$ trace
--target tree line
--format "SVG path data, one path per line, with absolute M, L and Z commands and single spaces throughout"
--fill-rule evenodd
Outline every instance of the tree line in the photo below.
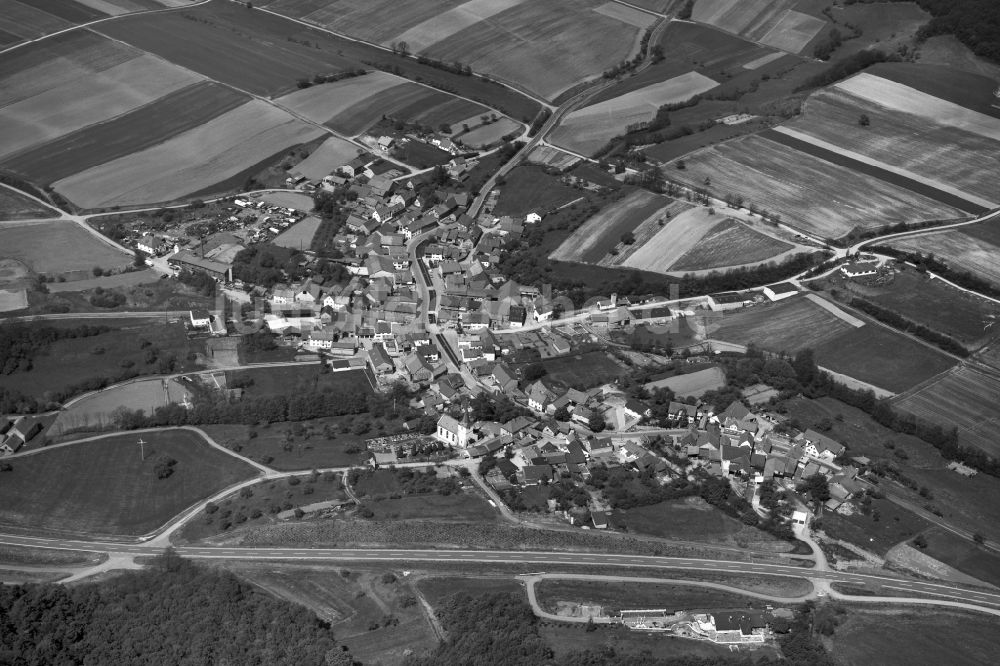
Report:
M 892 310 L 858 297 L 852 297 L 850 305 L 897 329 L 914 335 L 934 345 L 947 352 L 964 358 L 969 356 L 970 352 L 960 343 L 952 337 L 936 331 L 913 321 Z

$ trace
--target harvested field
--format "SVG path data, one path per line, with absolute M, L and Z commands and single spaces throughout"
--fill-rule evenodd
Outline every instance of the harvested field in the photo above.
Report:
M 921 235 L 892 242 L 893 247 L 931 254 L 957 269 L 969 271 L 1000 286 L 1000 248 L 991 242 L 963 229 L 959 230 Z
M 113 426 L 115 411 L 123 407 L 132 410 L 140 410 L 150 415 L 155 409 L 171 403 L 179 404 L 190 399 L 190 394 L 178 379 L 155 379 L 140 379 L 130 383 L 96 392 L 74 403 L 67 409 L 61 412 L 47 433 L 53 437 L 79 432 L 91 432 L 105 430 Z
M 154 54 L 210 78 L 262 96 L 272 96 L 295 88 L 297 79 L 319 73 L 327 73 L 356 69 L 357 64 L 337 53 L 342 41 L 316 32 L 293 22 L 261 12 L 251 12 L 239 4 L 218 0 L 186 11 L 124 17 L 98 26 L 94 30 Z
M 956 359 L 881 325 L 871 323 L 859 328 L 852 328 L 847 332 L 814 347 L 817 364 L 895 393 L 903 392 L 954 366 Z
M 812 95 L 806 104 L 804 115 L 778 131 L 792 130 L 801 138 L 818 140 L 821 145 L 834 145 L 841 152 L 857 154 L 917 176 L 935 187 L 946 190 L 950 188 L 960 195 L 988 208 L 996 207 L 997 194 L 994 181 L 988 175 L 1000 171 L 1000 134 L 990 138 L 980 133 L 971 132 L 952 122 L 952 115 L 943 115 L 934 120 L 925 116 L 914 107 L 904 110 L 890 109 L 876 102 L 851 94 L 838 85 Z M 869 126 L 859 126 L 858 119 L 862 113 L 870 119 Z M 999 130 L 1000 119 L 991 119 Z
M 14 190 L 4 187 L 0 187 L 0 220 L 17 220 L 38 219 L 58 217 L 59 213 L 48 207 L 41 205 L 30 198 Z
M 513 169 L 506 177 L 506 184 L 501 189 L 501 193 L 494 214 L 499 215 L 523 216 L 531 212 L 542 214 L 580 198 L 581 191 L 564 184 L 555 177 L 546 173 L 538 167 L 522 165 Z
M 538 145 L 530 154 L 527 159 L 529 162 L 553 167 L 561 170 L 568 169 L 578 163 L 581 158 L 548 145 Z
M 524 2 L 493 16 L 490 20 L 478 22 L 430 46 L 422 53 L 438 60 L 467 63 L 476 71 L 520 86 L 548 99 L 554 99 L 562 92 L 583 81 L 593 78 L 610 67 L 630 57 L 642 30 L 631 24 L 588 10 L 604 4 L 603 0 L 549 0 L 545 2 Z M 595 40 L 593 35 L 601 35 L 601 40 Z M 655 17 L 649 16 L 650 24 Z
M 1 165 L 33 182 L 48 184 L 107 162 L 156 145 L 193 128 L 200 126 L 248 101 L 248 97 L 225 86 L 210 82 L 200 82 L 178 90 L 151 103 L 107 121 L 83 128 L 9 157 Z
M 768 351 L 794 353 L 807 348 L 815 348 L 830 340 L 836 340 L 841 334 L 854 329 L 850 325 L 807 299 L 800 297 L 793 297 L 776 303 L 763 305 L 740 311 L 717 313 L 706 315 L 706 337 L 745 345 L 752 343 Z
M 912 393 L 907 394 L 894 404 L 900 409 L 947 428 L 954 427 L 958 429 L 960 444 L 978 447 L 996 458 L 1000 453 L 1000 446 L 995 435 L 997 427 L 1000 423 L 1000 375 L 972 366 L 962 366 Z
M 198 81 L 196 75 L 149 55 L 143 55 L 100 72 L 81 77 L 71 82 L 3 107 L 0 112 L 0 156 L 6 156 L 135 109 L 168 94 Z
M 509 134 L 518 134 L 522 128 L 521 124 L 505 117 L 494 123 L 486 124 L 458 136 L 456 140 L 466 146 L 473 148 L 481 148 L 498 143 L 503 137 Z
M 824 20 L 793 10 L 800 0 L 699 0 L 694 4 L 693 20 L 710 24 L 731 33 L 794 53 L 799 53 L 827 25 Z
M 72 23 L 44 11 L 35 8 L 26 3 L 18 2 L 14 0 L 3 0 L 0 4 L 0 30 L 15 37 L 20 38 L 12 41 L 6 40 L 10 43 L 29 40 L 70 27 Z
M 607 206 L 581 226 L 550 255 L 550 259 L 594 263 L 599 261 L 620 242 L 622 234 L 633 231 L 638 225 L 668 204 L 671 200 L 644 190 L 639 190 L 630 194 L 624 199 Z
M 54 188 L 72 201 L 85 208 L 119 205 L 130 205 L 172 201 L 208 188 L 246 169 L 247 165 L 258 163 L 293 146 L 316 139 L 321 131 L 260 100 L 253 100 L 204 124 L 157 145 L 93 168 L 57 182 Z
M 240 480 L 252 477 L 255 470 L 245 463 L 208 445 L 200 436 L 182 430 L 142 433 L 146 455 L 143 461 L 137 446 L 138 435 L 114 435 L 87 442 L 49 450 L 19 459 L 12 472 L 6 473 L 0 491 L 0 523 L 37 530 L 95 534 L 140 535 L 154 530 L 197 501 Z M 165 456 L 174 459 L 173 473 L 167 478 L 157 478 L 156 468 Z
M 0 227 L 0 258 L 12 258 L 21 261 L 33 271 L 51 276 L 66 275 L 70 277 L 77 271 L 90 271 L 95 265 L 107 269 L 130 265 L 133 258 L 99 240 L 72 221 L 52 221 Z
M 710 214 L 707 208 L 695 207 L 687 209 L 673 217 L 646 242 L 623 261 L 623 266 L 656 272 L 666 272 L 701 240 L 718 222 L 718 218 Z
M 836 88 L 860 98 L 877 104 L 889 110 L 917 115 L 933 123 L 937 123 L 944 119 L 948 119 L 947 125 L 990 139 L 1000 140 L 1000 119 L 969 109 L 954 103 L 891 80 L 863 72 L 837 84 Z
M 659 388 L 670 388 L 676 395 L 685 397 L 690 396 L 699 397 L 708 391 L 718 389 L 724 386 L 726 382 L 725 375 L 721 368 L 713 367 L 687 374 L 679 375 L 645 384 L 646 389 L 652 391 Z
M 272 243 L 279 246 L 293 249 L 306 250 L 310 248 L 313 238 L 321 223 L 321 219 L 316 216 L 310 215 L 293 225 L 274 239 Z
M 669 177 L 702 188 L 707 180 L 711 191 L 743 194 L 746 201 L 780 214 L 787 224 L 822 237 L 840 237 L 855 228 L 875 228 L 897 223 L 924 220 L 954 219 L 962 216 L 961 212 L 920 195 L 828 162 L 762 137 L 747 136 L 694 152 L 684 157 L 685 169 L 672 169 Z
M 442 12 L 400 33 L 393 41 L 406 43 L 412 52 L 418 53 L 482 21 L 486 21 L 496 15 L 519 5 L 526 0 L 469 0 L 457 6 Z
M 693 71 L 669 79 L 569 113 L 551 135 L 551 141 L 555 144 L 581 154 L 591 155 L 614 137 L 623 134 L 629 126 L 650 121 L 654 118 L 659 107 L 668 104 L 682 102 L 716 87 L 717 83 L 706 76 Z
M 362 149 L 355 145 L 338 137 L 330 137 L 311 153 L 306 159 L 295 166 L 293 170 L 311 180 L 318 180 L 328 175 L 341 166 L 347 163 L 360 153 Z
M 728 217 L 714 226 L 700 240 L 696 246 L 685 253 L 670 268 L 674 271 L 683 271 L 702 270 L 757 263 L 771 259 L 794 247 L 793 245 L 755 231 L 744 224 Z

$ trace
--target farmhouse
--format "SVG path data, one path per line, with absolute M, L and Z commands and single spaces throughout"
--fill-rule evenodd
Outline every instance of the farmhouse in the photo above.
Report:
M 211 314 L 206 310 L 201 309 L 197 310 L 193 310 L 189 312 L 190 322 L 192 328 L 206 328 L 210 326 L 211 320 Z
M 841 265 L 840 270 L 845 277 L 859 277 L 877 274 L 877 267 L 874 263 L 868 262 L 853 261 Z
M 217 280 L 222 280 L 231 279 L 231 275 L 232 265 L 200 257 L 192 252 L 183 250 L 173 255 L 168 258 L 168 264 L 174 267 L 178 270 L 188 270 L 199 273 L 205 273 Z
M 723 311 L 742 308 L 749 300 L 747 295 L 734 292 L 728 292 L 715 294 L 708 296 L 708 303 L 710 308 L 714 311 Z

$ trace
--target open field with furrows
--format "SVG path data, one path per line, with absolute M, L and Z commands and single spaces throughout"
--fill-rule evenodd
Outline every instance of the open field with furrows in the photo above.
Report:
M 381 71 L 374 71 L 366 75 L 314 86 L 288 94 L 276 100 L 279 104 L 317 123 L 326 125 L 343 134 L 353 136 L 365 130 L 384 116 L 405 122 L 430 126 L 436 130 L 440 125 L 464 121 L 473 115 L 488 113 L 487 108 Z
M 225 565 L 239 576 L 276 596 L 305 606 L 331 625 L 339 643 L 343 643 L 355 659 L 362 663 L 395 666 L 405 663 L 409 655 L 421 655 L 434 649 L 438 640 L 421 604 L 416 603 L 415 590 L 399 570 L 392 571 L 386 562 L 386 568 L 359 569 L 352 564 L 321 567 L 298 564 L 247 564 Z
M 623 199 L 605 207 L 581 226 L 550 255 L 550 259 L 595 263 L 599 261 L 620 242 L 623 234 L 634 231 L 641 223 L 671 202 L 668 198 L 643 190 L 637 190 Z
M 830 641 L 837 663 L 847 666 L 859 666 L 875 663 L 891 666 L 911 666 L 915 664 L 942 664 L 947 663 L 986 666 L 994 663 L 1000 647 L 1000 636 L 997 632 L 995 618 L 979 613 L 966 613 L 937 608 L 932 612 L 920 609 L 884 610 L 876 611 L 862 605 L 850 609 L 844 622 L 837 627 Z
M 927 234 L 903 239 L 890 243 L 893 247 L 930 254 L 947 263 L 952 269 L 969 271 L 1000 286 L 1000 248 L 992 238 L 996 235 L 992 228 L 997 225 L 995 221 L 983 224 L 970 225 L 953 231 Z
M 854 328 L 815 347 L 816 361 L 821 365 L 832 370 L 896 393 L 905 391 L 955 365 L 958 360 L 935 349 L 879 324 L 869 322 L 864 327 Z
M 995 435 L 1000 424 L 1000 378 L 996 372 L 970 366 L 962 366 L 895 402 L 898 408 L 948 428 L 954 427 L 958 428 L 960 443 L 982 449 L 994 456 L 1000 455 L 1000 444 Z
M 728 32 L 793 53 L 799 53 L 827 24 L 824 20 L 793 9 L 802 3 L 796 0 L 699 0 L 694 5 L 693 20 L 710 24 Z
M 900 270 L 896 273 L 892 282 L 884 286 L 868 286 L 862 283 L 850 281 L 843 281 L 844 290 L 896 312 L 911 320 L 953 337 L 973 349 L 994 337 L 1000 329 L 995 329 L 995 322 L 1000 313 L 1000 304 L 960 291 L 938 280 L 933 280 L 911 268 L 900 264 Z M 934 307 L 928 308 L 927 303 L 935 303 Z
M 757 263 L 771 259 L 793 248 L 793 245 L 754 230 L 741 222 L 731 219 L 726 219 L 712 227 L 696 246 L 685 253 L 672 267 L 672 271 L 702 270 Z
M 8 47 L 18 43 L 70 28 L 71 26 L 132 12 L 162 9 L 187 4 L 196 0 L 0 0 L 0 48 Z
M 327 139 L 304 160 L 294 167 L 294 171 L 311 180 L 319 180 L 350 161 L 363 150 L 358 146 L 338 137 L 334 136 Z
M 59 217 L 58 213 L 52 209 L 42 205 L 16 191 L 5 187 L 0 189 L 0 220 L 18 220 L 37 219 Z
M 322 135 L 322 131 L 260 100 L 252 100 L 210 121 L 157 145 L 92 168 L 56 182 L 54 188 L 72 201 L 85 208 L 167 202 L 208 189 L 252 165 L 269 159 L 293 146 L 311 141 Z
M 875 228 L 902 222 L 958 218 L 963 215 L 960 211 L 915 193 L 842 167 L 761 137 L 751 136 L 738 138 L 723 144 L 703 149 L 685 156 L 683 169 L 670 168 L 668 176 L 696 187 L 706 187 L 715 194 L 736 193 L 744 196 L 747 202 L 781 215 L 786 224 L 822 237 L 841 237 L 855 228 Z
M 0 155 L 5 157 L 118 115 L 129 112 L 198 81 L 197 75 L 172 65 L 150 55 L 142 55 L 99 72 L 81 76 L 73 81 L 6 105 L 0 109 Z
M 513 83 L 545 98 L 552 99 L 578 83 L 595 77 L 605 70 L 631 56 L 644 29 L 636 26 L 634 16 L 631 23 L 592 10 L 605 4 L 604 0 L 550 0 L 546 2 L 522 2 L 483 21 L 477 22 L 450 35 L 445 30 L 440 39 L 422 52 L 429 57 L 450 62 L 458 61 L 470 65 L 473 70 Z M 656 18 L 649 15 L 647 26 Z M 595 40 L 593 35 L 601 35 L 601 40 Z
M 206 123 L 248 101 L 248 97 L 229 88 L 212 82 L 199 82 L 171 93 L 149 104 L 104 122 L 86 127 L 12 155 L 0 162 L 0 166 L 33 182 L 48 184 L 82 171 L 156 145 L 182 133 Z
M 553 167 L 557 169 L 567 169 L 573 166 L 579 162 L 581 158 L 548 145 L 538 145 L 530 154 L 527 159 L 528 162 Z
M 496 122 L 492 122 L 473 129 L 457 136 L 456 140 L 465 146 L 473 148 L 483 148 L 497 143 L 505 136 L 512 134 L 520 134 L 522 126 L 518 123 L 508 118 L 502 118 Z
M 716 81 L 696 72 L 689 72 L 675 77 L 569 113 L 551 135 L 550 140 L 556 145 L 581 154 L 590 155 L 605 145 L 611 138 L 624 134 L 630 126 L 651 121 L 660 106 L 682 102 L 716 87 Z
M 960 118 L 974 112 L 965 110 L 960 114 L 947 113 L 931 119 L 918 111 L 927 95 L 908 87 L 913 102 L 900 108 L 887 108 L 874 99 L 857 96 L 846 90 L 853 85 L 850 80 L 814 94 L 806 103 L 804 115 L 781 129 L 792 129 L 801 137 L 834 146 L 841 151 L 848 151 L 919 176 L 941 189 L 951 188 L 989 207 L 996 207 L 996 189 L 989 175 L 1000 170 L 1000 120 L 979 113 L 975 124 L 980 128 L 996 127 L 994 136 L 964 129 L 974 121 Z M 872 86 L 895 85 L 886 79 L 875 77 Z M 869 118 L 870 124 L 862 127 L 858 120 L 862 114 Z
M 0 258 L 14 258 L 26 264 L 32 271 L 54 277 L 63 275 L 69 278 L 79 277 L 86 273 L 88 278 L 92 268 L 98 266 L 104 269 L 116 268 L 131 265 L 132 257 L 106 244 L 71 221 L 53 221 L 49 222 L 34 222 L 0 228 Z
M 583 192 L 563 183 L 555 177 L 547 174 L 540 167 L 523 165 L 515 168 L 506 176 L 506 182 L 502 189 L 498 202 L 493 212 L 498 216 L 506 215 L 523 216 L 531 212 L 542 214 L 569 203 L 581 197 Z
M 12 0 L 1 0 L 0 5 L 0 47 L 6 47 L 71 27 L 73 23 L 54 15 L 31 6 L 29 3 Z
M 154 530 L 199 500 L 240 480 L 252 477 L 255 470 L 245 463 L 210 446 L 194 433 L 174 430 L 143 434 L 145 461 L 140 456 L 138 435 L 117 435 L 55 449 L 18 459 L 0 487 L 0 523 L 34 530 L 139 535 Z M 157 468 L 166 457 L 175 460 L 172 474 L 165 478 L 157 478 Z
M 699 397 L 708 391 L 719 389 L 725 385 L 725 375 L 719 367 L 712 367 L 690 373 L 674 375 L 672 377 L 651 382 L 645 385 L 647 389 L 651 391 L 661 388 L 669 388 L 677 395 L 686 397 L 690 396 Z
M 793 297 L 776 303 L 757 306 L 744 310 L 709 314 L 705 315 L 706 337 L 745 345 L 752 343 L 769 351 L 793 353 L 803 349 L 816 347 L 854 328 L 849 324 L 804 297 Z

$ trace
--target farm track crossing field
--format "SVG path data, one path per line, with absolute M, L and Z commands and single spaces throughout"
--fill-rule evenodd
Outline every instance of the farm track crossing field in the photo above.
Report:
M 1000 444 L 995 435 L 1000 419 L 1000 377 L 994 372 L 971 366 L 962 366 L 895 402 L 897 408 L 948 428 L 954 427 L 958 429 L 960 444 L 976 447 L 995 457 L 1000 455 Z
M 672 78 L 569 113 L 552 134 L 551 141 L 555 144 L 577 153 L 591 155 L 614 137 L 625 133 L 629 126 L 650 121 L 654 118 L 659 107 L 668 104 L 682 102 L 716 87 L 716 81 L 696 72 L 689 72 Z
M 563 261 L 574 261 L 588 263 L 597 263 L 613 248 L 620 242 L 620 238 L 624 233 L 633 231 L 637 226 L 657 211 L 665 207 L 671 200 L 644 190 L 639 190 L 629 194 L 626 198 L 608 205 L 582 225 L 551 254 L 550 258 Z
M 197 501 L 238 481 L 252 477 L 255 470 L 245 463 L 208 445 L 202 438 L 187 430 L 142 433 L 146 457 L 141 459 L 136 435 L 117 435 L 47 451 L 17 460 L 12 472 L 6 472 L 0 490 L 0 522 L 8 525 L 39 530 L 112 535 L 140 535 L 154 530 Z M 157 479 L 156 467 L 165 456 L 177 461 L 169 478 Z
M 756 263 L 770 259 L 794 247 L 790 244 L 758 232 L 735 220 L 726 219 L 713 227 L 699 242 L 696 246 L 687 252 L 670 268 L 675 271 L 701 270 Z
M 244 170 L 248 164 L 258 163 L 291 147 L 314 140 L 321 135 L 321 131 L 260 100 L 252 100 L 210 121 L 159 144 L 79 173 L 55 183 L 54 188 L 72 201 L 85 208 L 171 201 L 206 189 Z
M 906 110 L 889 109 L 874 101 L 853 95 L 838 85 L 812 95 L 806 104 L 804 116 L 786 126 L 816 139 L 922 176 L 944 187 L 951 186 L 961 191 L 987 198 L 985 206 L 992 207 L 997 196 L 995 181 L 990 175 L 1000 171 L 1000 136 L 989 137 L 952 124 L 950 115 L 943 115 L 935 119 L 928 118 L 913 108 Z M 870 120 L 869 126 L 859 126 L 858 119 L 864 113 Z M 1000 131 L 1000 119 L 981 120 L 985 126 L 993 122 Z
M 107 269 L 130 265 L 133 258 L 99 240 L 73 222 L 67 221 L 53 221 L 0 227 L 0 258 L 14 258 L 24 263 L 33 271 L 51 276 L 64 275 L 70 276 L 77 271 L 89 272 L 95 265 Z
M 248 97 L 229 88 L 212 82 L 199 82 L 111 120 L 87 127 L 14 155 L 0 163 L 6 169 L 34 182 L 48 184 L 87 169 L 153 146 L 193 128 L 200 126 L 248 101 Z
M 855 228 L 876 228 L 897 223 L 924 220 L 956 219 L 962 216 L 961 212 L 920 195 L 828 162 L 762 137 L 748 136 L 700 150 L 685 156 L 685 169 L 672 169 L 669 177 L 702 188 L 707 178 L 712 192 L 730 192 L 743 195 L 748 202 L 780 214 L 787 224 L 822 237 L 840 237 Z
M 133 110 L 198 81 L 194 74 L 149 55 L 144 55 L 123 63 L 3 107 L 0 111 L 0 155 L 8 156 L 19 151 Z
M 706 316 L 706 338 L 747 345 L 752 343 L 761 348 L 775 352 L 785 352 L 793 354 L 803 349 L 816 347 L 852 329 L 850 325 L 814 303 L 802 297 L 794 297 L 777 303 L 758 306 L 748 309 Z
M 13 190 L 0 186 L 0 220 L 18 220 L 52 218 L 60 216 L 53 209 L 40 205 L 33 200 Z

